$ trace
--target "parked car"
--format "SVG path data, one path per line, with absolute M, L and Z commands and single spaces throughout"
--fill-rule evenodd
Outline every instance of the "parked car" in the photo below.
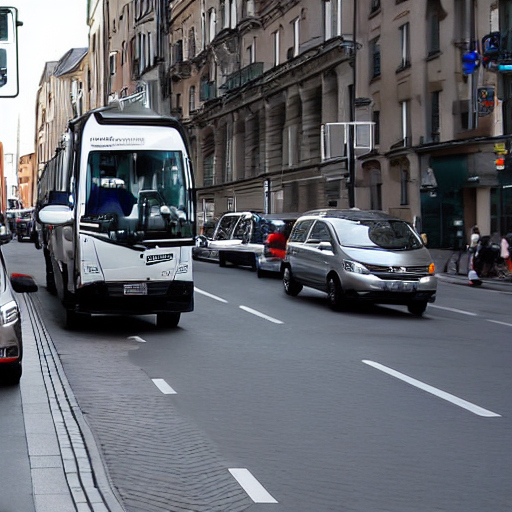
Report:
M 246 211 L 247 212 L 232 212 L 224 214 L 217 223 L 211 238 L 202 235 L 198 236 L 196 246 L 193 251 L 193 258 L 220 262 L 219 266 L 224 266 L 228 263 L 244 266 L 248 266 L 257 271 L 260 278 L 266 271 L 279 273 L 287 237 L 298 215 L 288 214 L 263 214 Z M 283 238 L 280 249 L 277 243 L 268 243 L 279 236 Z
M 34 208 L 28 208 L 20 211 L 16 219 L 16 235 L 19 242 L 22 242 L 25 238 L 32 239 L 32 233 L 35 228 Z
M 283 264 L 283 282 L 285 293 L 297 296 L 305 285 L 327 293 L 330 306 L 334 309 L 339 309 L 355 300 L 377 303 L 406 305 L 411 313 L 422 316 L 429 302 L 435 301 L 437 285 L 434 263 L 421 238 L 409 223 L 379 211 L 325 209 L 308 212 L 297 220 L 288 241 L 286 254 Z
M 3 255 L 0 250 L 0 384 L 8 384 L 10 385 L 19 383 L 22 373 L 22 361 L 23 353 L 22 334 L 20 312 L 15 292 L 20 293 L 24 293 L 37 291 L 37 286 L 31 276 L 23 274 L 12 274 L 9 279 Z M 10 238 L 5 240 L 9 242 Z
M 263 217 L 259 214 L 247 211 L 248 212 L 232 212 L 222 215 L 217 224 L 212 237 L 208 238 L 203 235 L 198 236 L 196 246 L 193 254 L 193 258 L 218 261 L 220 266 L 224 267 L 228 262 L 237 265 L 246 265 L 256 270 L 256 252 L 263 251 L 263 234 L 261 228 L 264 222 Z

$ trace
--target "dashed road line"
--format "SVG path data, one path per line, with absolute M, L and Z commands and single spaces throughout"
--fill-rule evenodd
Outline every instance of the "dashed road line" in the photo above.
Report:
M 487 319 L 487 321 L 493 323 L 510 327 L 512 327 L 512 323 L 509 323 L 495 320 Z
M 376 362 L 368 360 L 363 360 L 362 362 L 407 383 L 454 404 L 471 412 L 477 415 L 485 417 L 500 417 L 502 416 L 491 411 L 478 406 L 456 396 L 429 385 L 390 368 Z
M 152 379 L 153 382 L 163 394 L 177 394 L 175 390 L 163 379 Z
M 126 339 L 133 341 L 135 341 L 141 343 L 146 343 L 146 340 L 138 336 L 130 336 Z
M 250 471 L 244 468 L 230 468 L 229 471 L 249 496 L 255 503 L 279 503 L 272 496 L 250 472 Z
M 218 301 L 224 303 L 228 303 L 228 301 L 222 298 L 202 290 L 196 287 L 194 287 L 194 291 L 198 293 Z
M 279 324 L 283 324 L 284 322 L 269 316 L 265 314 L 253 309 L 246 306 L 240 305 L 239 308 L 249 313 L 267 320 L 273 323 Z
M 453 312 L 470 316 L 478 316 L 478 314 L 476 313 L 458 309 L 455 308 L 445 307 L 437 305 L 430 304 L 429 307 L 432 308 L 444 310 Z

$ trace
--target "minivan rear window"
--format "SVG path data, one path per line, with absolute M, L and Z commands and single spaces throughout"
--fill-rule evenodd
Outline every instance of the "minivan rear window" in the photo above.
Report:
M 423 245 L 421 238 L 407 222 L 399 220 L 366 220 L 354 221 L 343 219 L 332 219 L 332 223 L 338 235 L 341 245 L 350 247 L 363 248 L 380 248 L 390 250 L 411 250 L 421 248 Z

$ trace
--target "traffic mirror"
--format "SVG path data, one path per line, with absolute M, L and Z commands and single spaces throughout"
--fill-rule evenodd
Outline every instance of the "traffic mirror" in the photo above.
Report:
M 0 98 L 5 97 L 16 97 L 19 91 L 18 70 L 18 56 L 17 29 L 22 23 L 17 20 L 17 9 L 13 7 L 2 7 L 0 9 Z

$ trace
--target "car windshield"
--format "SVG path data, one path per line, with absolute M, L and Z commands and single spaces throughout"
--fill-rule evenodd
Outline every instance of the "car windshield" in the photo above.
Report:
M 188 217 L 188 203 L 183 160 L 181 152 L 165 151 L 96 151 L 89 154 L 87 171 L 85 221 L 97 222 L 100 230 L 109 233 L 110 238 L 121 240 L 149 238 L 179 238 L 193 235 L 193 220 Z
M 332 223 L 342 246 L 364 248 L 380 248 L 390 250 L 410 250 L 417 249 L 423 246 L 422 240 L 409 224 L 404 221 L 398 220 L 367 220 L 355 221 L 344 219 L 333 219 Z

